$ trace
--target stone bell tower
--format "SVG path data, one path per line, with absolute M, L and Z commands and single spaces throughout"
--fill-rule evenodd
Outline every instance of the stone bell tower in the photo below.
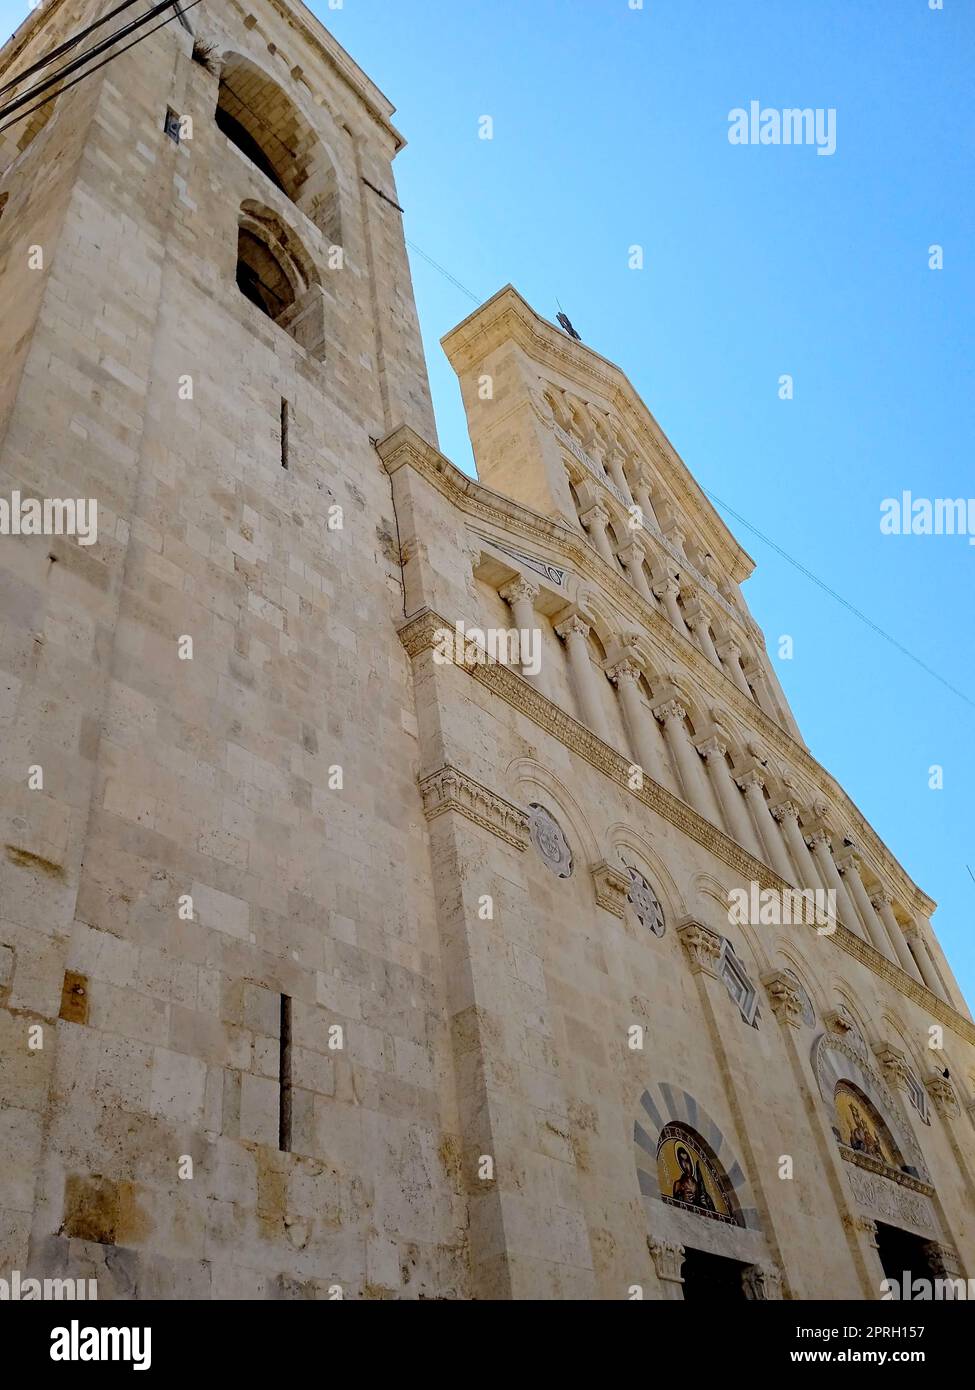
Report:
M 101 1296 L 263 1294 L 387 1285 L 400 1264 L 384 1232 L 442 1136 L 438 1026 L 429 1022 L 436 959 L 417 790 L 409 772 L 414 743 L 407 657 L 389 633 L 403 598 L 388 480 L 372 443 L 402 421 L 437 442 L 391 163 L 401 145 L 390 103 L 304 7 L 284 0 L 203 0 L 106 64 L 6 131 L 0 157 L 0 494 L 97 501 L 97 543 L 82 547 L 73 535 L 0 536 L 0 1226 L 0 1265 L 40 1274 L 63 1270 L 98 1277 Z M 435 1160 L 425 1214 L 411 1217 L 413 1286 L 452 1286 L 456 1249 L 451 1178 Z M 110 9 L 91 0 L 50 0 L 21 26 L 0 55 L 0 77 L 7 83 Z M 426 1119 L 408 1132 L 386 1094 L 399 1078 Z

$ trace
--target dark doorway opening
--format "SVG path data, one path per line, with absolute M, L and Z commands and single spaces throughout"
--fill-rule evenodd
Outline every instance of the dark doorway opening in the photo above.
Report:
M 687 1247 L 682 1268 L 684 1300 L 689 1301 L 712 1302 L 747 1301 L 742 1277 L 746 1265 L 738 1261 Z
M 919 1278 L 933 1280 L 936 1276 L 926 1249 L 927 1243 L 923 1238 L 901 1229 L 878 1222 L 876 1226 L 878 1250 L 885 1275 L 900 1284 L 906 1272 L 910 1279 Z

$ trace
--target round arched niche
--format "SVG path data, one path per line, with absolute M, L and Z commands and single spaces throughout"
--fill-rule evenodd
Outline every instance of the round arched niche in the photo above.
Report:
M 696 1233 L 690 1243 L 705 1246 L 713 1243 L 708 1237 L 709 1228 L 721 1226 L 751 1232 L 761 1232 L 758 1214 L 751 1186 L 729 1140 L 697 1099 L 675 1084 L 655 1082 L 642 1093 L 634 1126 L 634 1153 L 640 1191 L 648 1204 L 658 1204 L 661 1211 L 652 1210 L 651 1224 L 659 1228 L 664 1212 L 681 1219 L 682 1226 Z M 711 1203 L 693 1199 L 692 1187 L 698 1196 L 707 1195 Z M 681 1147 L 688 1153 L 683 1161 L 677 1152 Z M 675 1183 L 684 1184 L 675 1191 Z
M 893 1156 L 900 1158 L 896 1165 L 883 1158 L 877 1161 L 915 1177 L 925 1184 L 930 1184 L 930 1176 L 917 1140 L 883 1080 L 856 1048 L 835 1034 L 822 1033 L 813 1044 L 812 1063 L 823 1101 L 827 1107 L 831 1126 L 839 1144 L 860 1153 L 866 1152 L 848 1144 L 851 1096 L 860 1095 L 886 1131 Z M 838 1097 L 846 1097 L 841 1114 L 837 1107 Z

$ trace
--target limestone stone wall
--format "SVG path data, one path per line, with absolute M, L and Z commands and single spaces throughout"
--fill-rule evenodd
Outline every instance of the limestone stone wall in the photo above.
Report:
M 409 664 L 393 630 L 403 599 L 388 478 L 371 443 L 401 419 L 435 439 L 398 210 L 362 181 L 395 198 L 389 106 L 323 31 L 283 9 L 209 4 L 194 11 L 194 27 L 216 53 L 241 52 L 276 81 L 317 132 L 337 174 L 346 264 L 331 274 L 318 230 L 214 126 L 218 76 L 191 59 L 192 37 L 173 23 L 64 97 L 40 138 L 3 175 L 4 422 L 4 493 L 98 498 L 99 543 L 87 549 L 68 536 L 0 540 L 3 700 L 0 922 L 3 1046 L 0 1264 L 43 1274 L 67 1267 L 97 1276 L 101 1296 L 323 1296 L 462 1295 L 467 1291 L 465 1218 L 457 1179 L 448 1033 L 425 828 L 416 782 L 417 740 Z M 251 198 L 293 227 L 320 268 L 326 304 L 325 360 L 315 360 L 241 295 L 234 284 L 239 207 Z M 278 1152 L 280 995 L 292 998 L 292 1152 Z M 193 119 L 192 137 L 175 144 L 162 130 L 167 107 Z M 290 407 L 288 470 L 280 459 L 281 397 Z M 44 247 L 44 270 L 27 272 L 26 246 Z M 44 1046 L 29 1050 L 28 1027 L 37 1023 Z M 331 1026 L 343 1027 L 344 1048 L 330 1049 Z M 181 638 L 192 637 L 192 660 L 180 660 Z M 35 764 L 44 786 L 27 789 Z

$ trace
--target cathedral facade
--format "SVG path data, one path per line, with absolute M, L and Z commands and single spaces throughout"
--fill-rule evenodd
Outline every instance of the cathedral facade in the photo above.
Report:
M 878 1299 L 901 1274 L 975 1278 L 975 1026 L 930 925 L 934 906 L 805 744 L 740 587 L 753 568 L 622 371 L 503 288 L 443 339 L 464 396 L 479 478 L 473 481 L 439 452 L 391 162 L 402 144 L 385 97 L 308 11 L 292 0 L 202 0 L 78 84 L 55 81 L 45 102 L 0 135 L 0 518 L 0 1170 L 0 1274 L 97 1280 L 99 1298 Z M 9 82 L 105 12 L 90 0 L 47 0 L 2 50 L 0 73 Z M 97 536 L 70 534 L 68 501 L 97 520 Z

